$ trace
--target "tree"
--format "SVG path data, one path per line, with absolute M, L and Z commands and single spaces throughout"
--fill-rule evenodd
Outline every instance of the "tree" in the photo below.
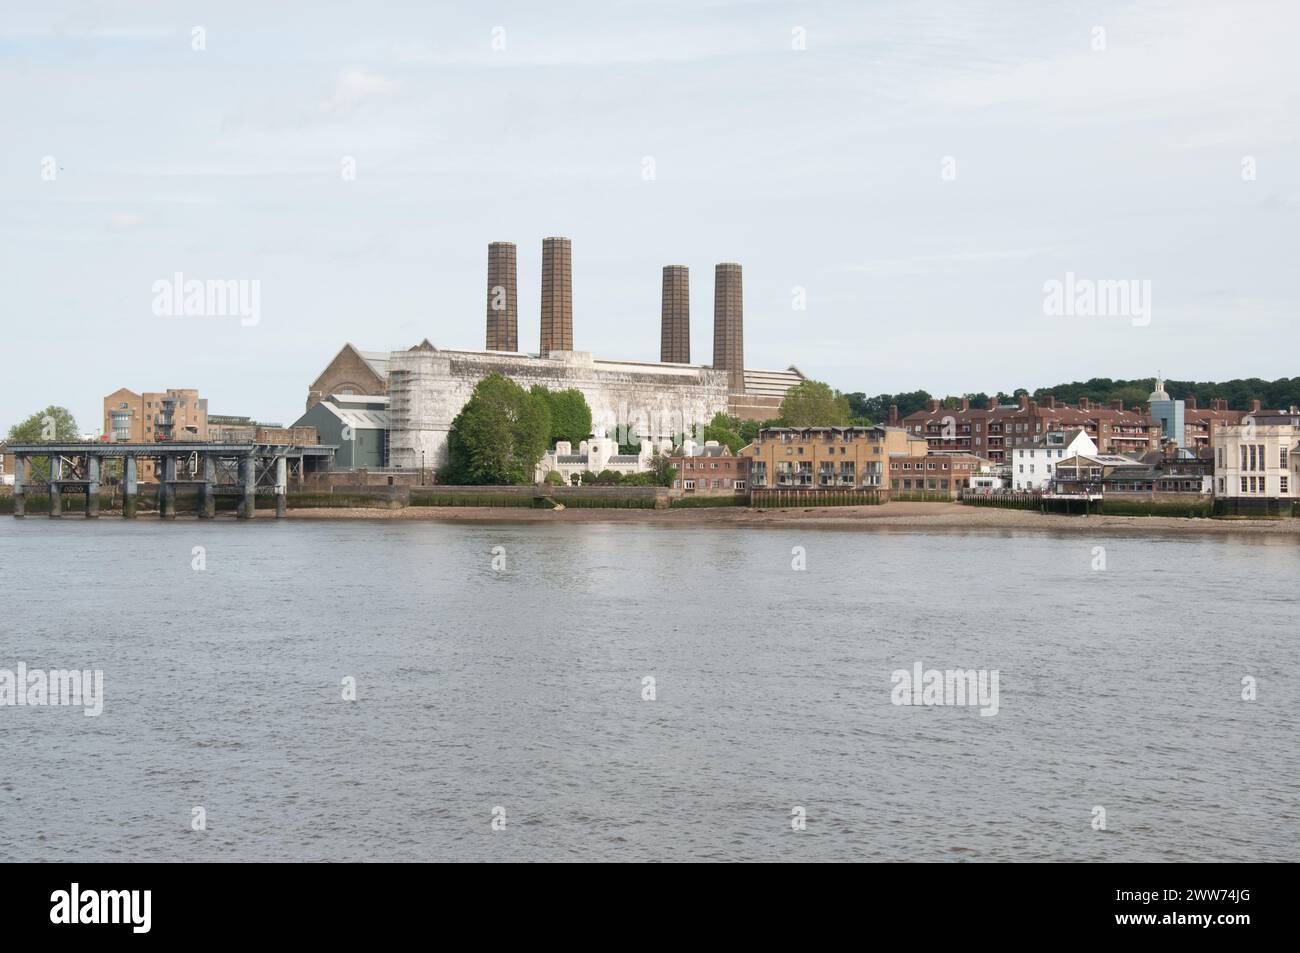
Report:
M 477 385 L 469 401 L 453 421 L 449 449 L 451 464 L 440 477 L 446 482 L 477 484 L 525 484 L 533 482 L 536 465 L 546 451 L 551 431 L 550 407 L 547 400 L 500 375 L 492 374 L 482 379 Z
M 651 484 L 667 487 L 671 487 L 678 471 L 672 464 L 667 454 L 661 454 L 656 451 L 653 455 L 650 462 L 649 476 Z
M 80 432 L 72 413 L 64 407 L 52 405 L 9 427 L 8 436 L 9 442 L 30 443 L 52 441 L 71 441 L 80 439 Z
M 540 384 L 534 385 L 531 392 L 547 402 L 551 416 L 551 426 L 548 446 L 553 447 L 557 441 L 567 441 L 575 446 L 592 434 L 592 412 L 582 392 L 575 388 L 552 392 Z
M 740 422 L 738 418 L 729 416 L 719 411 L 703 430 L 703 438 L 706 443 L 711 440 L 717 441 L 720 445 L 725 446 L 734 454 L 746 443 L 739 434 Z
M 780 409 L 780 419 L 783 425 L 788 427 L 847 426 L 850 415 L 849 402 L 845 396 L 833 390 L 825 382 L 805 380 L 787 390 Z

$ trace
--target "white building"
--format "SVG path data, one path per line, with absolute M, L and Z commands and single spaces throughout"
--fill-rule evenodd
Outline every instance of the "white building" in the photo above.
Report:
M 1059 461 L 1077 455 L 1095 455 L 1098 451 L 1095 443 L 1082 428 L 1065 431 L 1051 431 L 1034 440 L 1029 446 L 1008 451 L 1011 455 L 1011 487 L 1016 490 L 1048 490 L 1053 479 L 1054 469 Z
M 1280 505 L 1300 498 L 1300 408 L 1293 407 L 1289 411 L 1256 413 L 1246 417 L 1241 425 L 1220 427 L 1215 433 L 1215 470 L 1214 487 L 1216 499 L 1234 500 L 1241 509 L 1278 509 Z
M 594 474 L 607 470 L 621 474 L 648 472 L 655 450 L 652 441 L 641 440 L 639 453 L 635 455 L 620 454 L 617 442 L 610 438 L 593 436 L 581 442 L 575 454 L 569 441 L 557 441 L 555 448 L 547 452 L 537 466 L 535 473 L 535 483 L 542 483 L 549 472 L 558 472 L 569 485 L 578 485 L 582 474 L 588 472 Z M 671 452 L 671 441 L 661 441 L 660 452 L 667 453 Z

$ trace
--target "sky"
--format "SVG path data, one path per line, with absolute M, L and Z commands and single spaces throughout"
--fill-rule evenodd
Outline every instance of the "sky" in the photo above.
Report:
M 1295 51 L 1300 3 L 1280 2 L 796 2 L 352 3 L 0 0 L 0 282 L 4 332 L 0 365 L 0 430 L 50 404 L 69 406 L 86 432 L 99 429 L 103 396 L 117 389 L 198 388 L 212 412 L 290 423 L 303 412 L 308 386 L 346 341 L 364 350 L 484 346 L 486 244 L 517 243 L 521 350 L 538 348 L 541 240 L 553 234 L 573 239 L 574 346 L 603 357 L 658 360 L 661 266 L 690 266 L 693 360 L 712 361 L 713 264 L 743 264 L 746 366 L 799 369 L 846 392 L 994 393 L 1095 377 L 1197 379 L 1296 376 L 1300 334 L 1300 60 Z M 196 315 L 159 303 L 158 281 L 256 281 L 258 314 Z M 1118 313 L 1096 306 L 1052 312 L 1046 289 L 1070 275 L 1071 287 L 1120 281 L 1134 296 Z

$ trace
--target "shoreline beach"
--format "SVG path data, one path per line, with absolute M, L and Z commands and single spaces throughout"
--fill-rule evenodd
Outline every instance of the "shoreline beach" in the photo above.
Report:
M 772 509 L 733 507 L 667 509 L 569 508 L 562 511 L 511 507 L 408 507 L 400 509 L 342 508 L 289 509 L 290 519 L 351 520 L 427 520 L 500 523 L 638 523 L 675 526 L 765 526 L 855 529 L 1038 529 L 1085 532 L 1134 531 L 1214 535 L 1229 534 L 1300 536 L 1300 520 L 1230 520 L 1152 516 L 1071 516 L 1012 509 L 967 506 L 956 503 L 889 503 L 880 505 L 853 507 L 792 507 Z

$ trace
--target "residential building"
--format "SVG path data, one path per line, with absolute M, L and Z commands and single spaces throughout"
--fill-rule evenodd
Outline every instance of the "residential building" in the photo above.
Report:
M 715 441 L 706 441 L 703 446 L 698 446 L 690 439 L 683 443 L 680 453 L 671 456 L 671 463 L 677 470 L 672 489 L 680 490 L 687 495 L 726 495 L 746 492 L 748 488 L 748 477 L 751 459 L 741 454 L 732 454 L 729 449 Z
M 1106 454 L 1076 454 L 1062 460 L 1056 464 L 1050 493 L 1068 495 L 1099 495 L 1103 493 L 1105 479 L 1117 470 L 1131 475 L 1131 482 L 1140 482 L 1140 477 L 1134 475 L 1134 471 L 1147 469 L 1140 460 L 1120 455 Z
M 1011 449 L 1009 460 L 1011 488 L 1015 490 L 1043 491 L 1050 488 L 1055 466 L 1064 459 L 1081 454 L 1096 455 L 1098 447 L 1083 429 L 1075 429 L 1067 431 L 1050 431 L 1035 440 L 1027 446 Z
M 926 438 L 932 450 L 954 450 L 972 453 L 996 463 L 1010 460 L 1010 451 L 1030 446 L 1048 432 L 1082 429 L 1102 453 L 1137 455 L 1160 447 L 1160 428 L 1142 411 L 1125 409 L 1119 400 L 1104 407 L 1081 397 L 1077 407 L 1070 407 L 1049 396 L 1039 403 L 1022 394 L 1015 405 L 998 405 L 992 402 L 984 409 L 971 408 L 969 399 L 962 399 L 955 408 L 945 409 L 938 400 L 929 400 L 927 407 L 904 418 L 901 425 L 912 435 Z
M 1182 446 L 1188 449 L 1197 450 L 1214 447 L 1214 433 L 1220 427 L 1240 424 L 1246 414 L 1260 411 L 1260 401 L 1253 401 L 1251 411 L 1229 410 L 1225 399 L 1213 399 L 1208 408 L 1199 408 L 1196 398 L 1189 397 L 1184 402 L 1184 439 Z
M 13 485 L 14 481 L 14 464 L 13 455 L 5 452 L 5 444 L 0 443 L 0 485 Z
M 828 490 L 833 489 L 877 489 L 887 498 L 889 489 L 888 463 L 891 456 L 910 457 L 925 456 L 927 442 L 899 428 L 878 425 L 869 427 L 763 428 L 755 441 L 740 450 L 742 455 L 750 458 L 750 489 Z
M 292 430 L 302 432 L 302 428 L 313 428 L 321 445 L 337 447 L 334 458 L 333 470 L 374 469 L 389 466 L 388 451 L 389 417 L 387 397 L 372 395 L 354 395 L 332 394 L 314 403 L 307 412 L 292 425 Z
M 1251 413 L 1240 425 L 1219 427 L 1215 436 L 1215 486 L 1216 508 L 1218 512 L 1268 515 L 1289 513 L 1294 501 L 1300 497 L 1300 408 L 1293 407 L 1289 410 Z
M 548 450 L 536 467 L 535 482 L 542 483 L 550 472 L 557 472 L 569 485 L 580 485 L 583 473 L 599 474 L 605 470 L 624 475 L 649 472 L 656 449 L 650 440 L 641 440 L 639 454 L 620 454 L 618 442 L 610 438 L 591 436 L 579 444 L 578 451 L 574 452 L 570 441 L 558 441 L 552 450 Z M 671 451 L 671 442 L 664 441 L 660 448 L 665 454 Z
M 956 499 L 963 489 L 971 488 L 973 479 L 988 468 L 988 461 L 974 455 L 960 452 L 941 451 L 917 455 L 899 454 L 889 456 L 889 481 L 891 496 L 914 494 L 941 495 Z
M 124 387 L 103 398 L 103 432 L 112 442 L 173 442 L 204 441 L 208 439 L 208 401 L 194 388 L 170 388 L 164 391 L 136 393 Z M 157 482 L 155 461 L 142 458 L 137 475 L 139 482 Z

